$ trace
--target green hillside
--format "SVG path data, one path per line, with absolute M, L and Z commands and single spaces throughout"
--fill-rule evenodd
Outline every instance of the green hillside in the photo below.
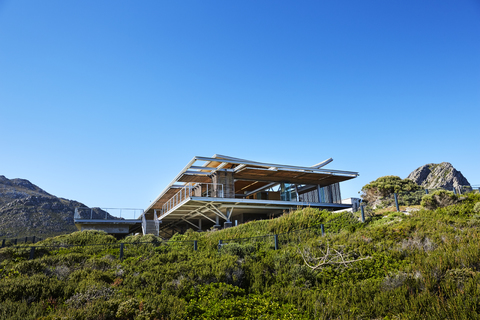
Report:
M 480 195 L 471 193 L 452 205 L 431 210 L 411 210 L 409 215 L 382 208 L 363 224 L 346 212 L 334 214 L 309 208 L 292 212 L 276 219 L 252 222 L 222 231 L 198 233 L 190 231 L 183 235 L 176 235 L 168 244 L 152 236 L 134 236 L 121 241 L 101 232 L 79 232 L 48 239 L 36 244 L 55 247 L 36 247 L 34 259 L 28 260 L 32 249 L 28 246 L 0 249 L 0 319 L 7 319 L 466 319 L 479 318 L 480 298 L 480 213 L 475 212 Z M 120 242 L 124 243 L 124 260 L 119 260 Z M 273 234 L 277 234 L 279 249 L 275 250 Z M 320 227 L 323 223 L 326 234 L 322 236 Z M 194 251 L 193 240 L 197 241 L 198 250 Z

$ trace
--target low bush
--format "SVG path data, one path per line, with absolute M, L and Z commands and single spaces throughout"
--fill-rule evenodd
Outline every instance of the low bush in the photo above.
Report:
M 458 196 L 453 193 L 453 192 L 445 190 L 437 190 L 430 194 L 422 196 L 421 206 L 425 208 L 431 210 L 452 205 L 458 202 L 459 200 Z
M 480 213 L 480 202 L 476 202 L 478 203 L 475 203 L 473 210 L 474 212 L 479 213 Z
M 233 242 L 232 243 L 224 244 L 221 249 L 221 253 L 224 254 L 236 255 L 240 258 L 242 258 L 255 252 L 256 248 L 253 244 L 249 243 L 245 244 L 241 244 Z
M 74 245 L 81 245 L 104 244 L 111 244 L 117 242 L 116 238 L 108 234 L 104 231 L 96 230 L 87 230 L 85 231 L 80 231 L 74 232 L 70 234 L 57 236 L 52 238 L 45 239 L 37 243 L 37 245 L 51 246 Z

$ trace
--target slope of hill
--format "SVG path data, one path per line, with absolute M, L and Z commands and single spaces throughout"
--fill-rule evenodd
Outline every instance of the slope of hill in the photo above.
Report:
M 43 237 L 73 232 L 77 230 L 74 224 L 74 212 L 76 207 L 87 207 L 79 202 L 56 197 L 48 193 L 25 179 L 9 179 L 4 176 L 0 176 L 0 237 L 5 238 L 18 238 L 28 236 L 35 236 Z M 96 209 L 94 214 L 103 215 L 103 211 Z
M 7 319 L 254 319 L 475 319 L 479 317 L 480 293 L 480 220 L 476 211 L 480 200 L 480 193 L 472 193 L 462 196 L 461 202 L 455 205 L 434 210 L 419 209 L 408 214 L 382 211 L 362 224 L 340 213 L 331 213 L 310 208 L 296 211 L 271 220 L 255 221 L 221 231 L 199 233 L 191 231 L 174 237 L 174 241 L 167 245 L 152 235 L 130 237 L 119 241 L 102 232 L 78 232 L 41 241 L 43 245 L 63 245 L 63 250 L 38 248 L 34 259 L 28 260 L 31 251 L 29 245 L 0 249 L 0 317 Z M 318 231 L 309 233 L 307 237 L 299 237 L 300 233 L 291 230 L 316 225 Z M 257 237 L 271 233 L 279 234 L 279 250 L 273 250 L 272 237 Z M 318 230 L 319 223 L 335 226 L 323 236 Z M 119 242 L 125 242 L 124 261 L 119 259 Z M 198 240 L 198 251 L 193 250 L 192 240 Z M 66 248 L 68 244 L 90 246 Z M 219 239 L 224 239 L 223 245 L 219 246 Z

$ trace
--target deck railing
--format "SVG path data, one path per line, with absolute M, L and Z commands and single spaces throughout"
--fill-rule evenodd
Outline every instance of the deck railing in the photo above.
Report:
M 74 219 L 77 220 L 120 220 L 132 220 L 140 218 L 143 214 L 143 209 L 123 208 L 102 208 L 94 207 L 90 208 L 86 207 L 76 207 L 75 210 Z
M 160 214 L 161 215 L 173 209 L 179 204 L 184 201 L 188 198 L 193 197 L 203 197 L 224 198 L 224 193 L 223 184 L 205 183 L 197 183 L 199 184 L 185 186 L 179 191 L 163 205 Z

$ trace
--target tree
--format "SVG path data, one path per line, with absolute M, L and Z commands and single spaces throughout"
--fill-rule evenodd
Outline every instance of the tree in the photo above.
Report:
M 369 202 L 373 202 L 381 198 L 388 197 L 394 193 L 398 193 L 407 191 L 410 192 L 420 190 L 421 188 L 420 186 L 411 180 L 407 179 L 402 179 L 397 176 L 383 176 L 371 182 L 363 187 L 361 196 L 364 201 Z

